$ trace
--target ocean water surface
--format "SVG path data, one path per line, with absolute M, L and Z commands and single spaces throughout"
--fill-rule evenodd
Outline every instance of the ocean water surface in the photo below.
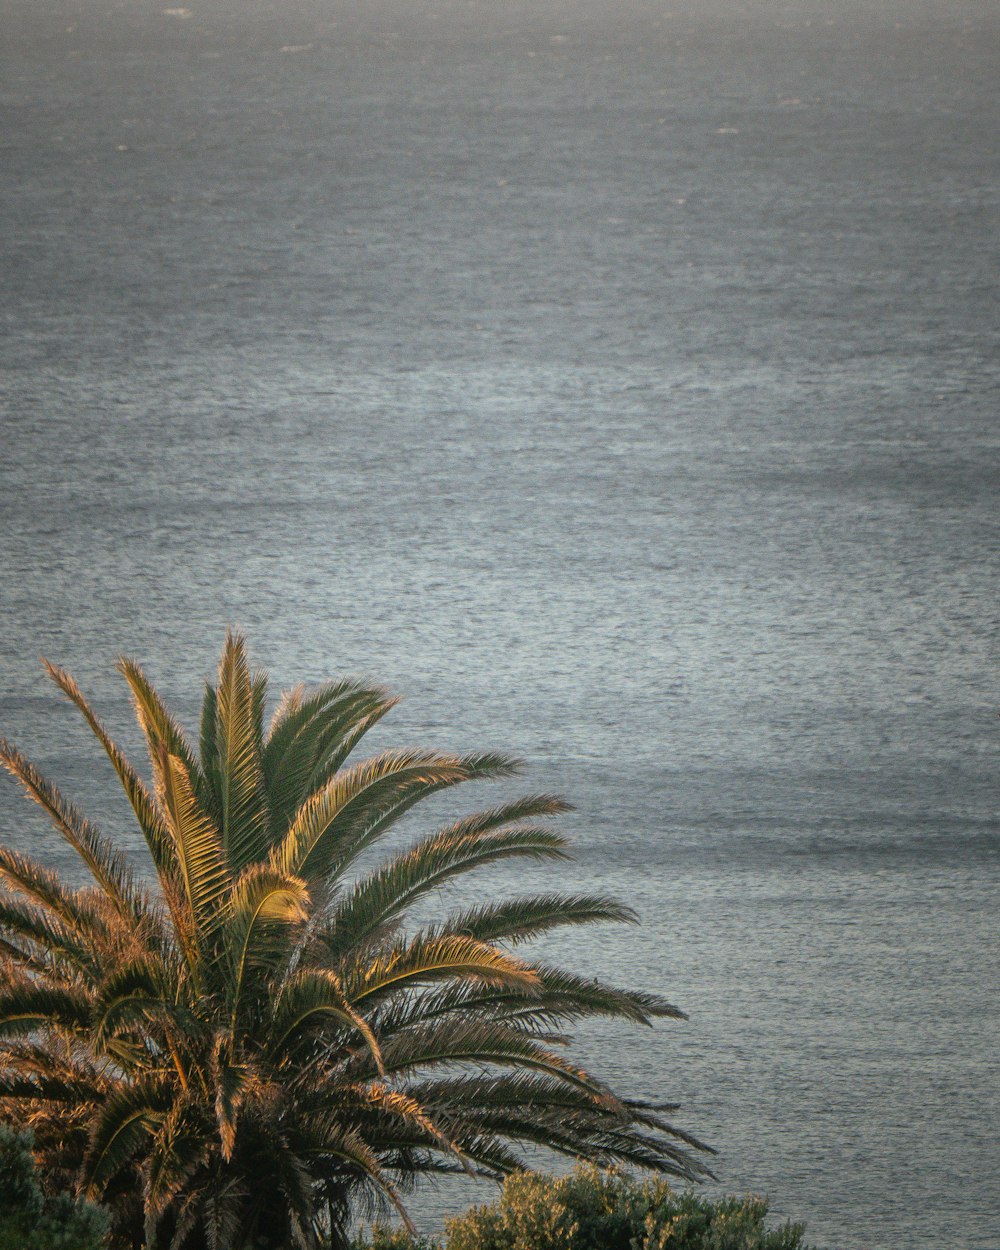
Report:
M 136 0 L 6 0 L 0 58 L 2 417 L 0 436 L 0 730 L 37 760 L 84 809 L 139 850 L 108 769 L 37 666 L 40 651 L 71 669 L 130 749 L 139 747 L 114 656 L 134 653 L 190 723 L 230 622 L 243 628 L 279 686 L 351 672 L 381 677 L 407 697 L 373 742 L 512 749 L 527 760 L 524 788 L 569 796 L 576 860 L 562 873 L 484 872 L 477 888 L 499 894 L 537 885 L 617 892 L 641 912 L 641 928 L 577 933 L 549 945 L 571 965 L 666 993 L 691 1019 L 651 1031 L 593 1027 L 577 1049 L 618 1088 L 681 1102 L 680 1123 L 718 1147 L 719 1189 L 768 1193 L 777 1216 L 806 1219 L 811 1242 L 840 1250 L 999 1250 L 1000 1062 L 997 591 L 1000 9 L 968 0 L 707 5 L 577 0 L 190 1 L 181 8 Z M 0 787 L 0 837 L 68 869 L 64 851 L 9 783 Z M 425 1230 L 489 1191 L 460 1186 L 417 1195 L 413 1209 Z

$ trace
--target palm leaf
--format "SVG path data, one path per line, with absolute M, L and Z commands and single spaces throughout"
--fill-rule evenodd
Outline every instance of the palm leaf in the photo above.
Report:
M 0 1034 L 7 1035 L 33 1032 L 38 1029 L 51 1028 L 85 1034 L 91 1017 L 90 997 L 80 988 L 67 985 L 49 985 L 24 978 L 7 980 L 0 988 Z
M 198 802 L 183 760 L 161 748 L 158 770 L 159 801 L 166 816 L 190 918 L 189 924 L 195 946 L 204 958 L 208 954 L 211 939 L 225 921 L 225 905 L 231 885 L 231 879 L 218 829 Z M 198 982 L 201 974 L 192 968 Z
M 0 761 L 20 782 L 28 794 L 46 813 L 59 834 L 77 854 L 123 918 L 136 925 L 148 911 L 148 895 L 135 879 L 123 855 L 81 814 L 63 799 L 59 793 L 23 755 L 4 740 L 0 740 Z M 159 825 L 150 801 L 149 810 L 151 821 Z
M 267 816 L 264 799 L 261 760 L 263 695 L 251 674 L 243 638 L 229 631 L 220 667 L 216 698 L 217 718 L 215 741 L 218 763 L 218 777 L 221 818 L 220 830 L 227 860 L 236 874 L 249 863 L 260 859 L 267 851 Z
M 357 1010 L 346 993 L 339 976 L 330 969 L 307 968 L 297 971 L 285 982 L 274 1004 L 273 1016 L 268 1026 L 267 1049 L 272 1059 L 284 1054 L 296 1044 L 307 1031 L 313 1031 L 332 1020 L 340 1023 L 342 1035 L 346 1029 L 346 1040 L 341 1039 L 341 1045 L 349 1046 L 355 1033 L 362 1039 L 377 1070 L 381 1072 L 382 1062 L 379 1042 L 363 1016 Z M 328 1048 L 338 1040 L 335 1034 L 325 1039 Z
M 257 864 L 246 869 L 233 887 L 230 914 L 226 927 L 226 940 L 230 965 L 229 982 L 232 1001 L 232 1028 L 236 1027 L 245 980 L 251 972 L 278 968 L 289 954 L 296 931 L 308 917 L 309 893 L 303 880 L 276 871 L 267 864 Z
M 394 858 L 358 883 L 350 894 L 331 911 L 330 946 L 334 952 L 359 942 L 402 913 L 421 897 L 438 888 L 453 876 L 508 858 L 520 856 L 537 859 L 557 859 L 566 857 L 564 837 L 553 830 L 535 826 L 516 827 L 460 836 L 448 830 L 423 840 L 409 851 Z M 466 926 L 451 926 L 461 933 Z
M 217 826 L 222 826 L 222 810 L 220 790 L 220 769 L 217 744 L 218 704 L 216 688 L 206 681 L 204 689 L 200 721 L 199 740 L 200 761 L 204 785 L 203 804 L 210 813 Z
M 551 894 L 520 897 L 466 909 L 449 915 L 447 927 L 450 931 L 468 934 L 481 941 L 501 941 L 514 944 L 531 939 L 560 926 L 610 922 L 638 924 L 638 917 L 633 909 L 608 896 Z
M 171 1108 L 172 1084 L 166 1076 L 156 1073 L 116 1091 L 102 1106 L 90 1133 L 86 1154 L 83 1162 L 82 1177 L 87 1196 L 99 1200 L 104 1184 L 134 1158 L 143 1146 L 146 1139 L 154 1134 Z
M 412 1027 L 389 1038 L 383 1044 L 382 1055 L 386 1074 L 398 1077 L 410 1075 L 424 1068 L 457 1064 L 482 1064 L 531 1070 L 545 1073 L 589 1093 L 596 1104 L 619 1113 L 623 1109 L 620 1101 L 597 1079 L 518 1030 L 498 1021 L 473 1020 L 469 1021 L 444 1021 Z M 352 1070 L 361 1070 L 362 1062 L 359 1057 L 353 1063 Z
M 363 732 L 397 702 L 384 689 L 365 685 L 351 679 L 323 685 L 306 699 L 304 687 L 297 687 L 285 695 L 274 715 L 262 756 L 262 767 L 272 809 L 272 834 L 276 839 L 285 833 L 296 810 L 312 791 L 319 788 L 313 779 L 316 770 L 332 766 L 335 772 Z
M 56 917 L 71 930 L 94 941 L 104 936 L 107 926 L 107 916 L 102 914 L 95 898 L 79 891 L 71 890 L 63 885 L 57 874 L 17 851 L 0 846 L 0 878 L 12 889 L 37 903 Z
M 47 910 L 12 897 L 4 890 L 0 895 L 0 932 L 19 940 L 18 945 L 26 941 L 31 944 L 28 953 L 36 958 L 40 957 L 49 976 L 63 963 L 69 964 L 74 973 L 90 980 L 97 969 L 96 953 L 76 932 L 57 917 L 51 915 Z
M 537 976 L 530 965 L 493 946 L 462 935 L 426 932 L 417 934 L 405 942 L 398 941 L 347 974 L 347 985 L 351 1001 L 356 1005 L 364 1002 L 368 1010 L 384 997 L 406 993 L 435 981 L 457 979 L 471 980 L 494 987 L 513 986 L 523 994 L 531 994 L 538 986 Z
M 388 1197 L 410 1234 L 416 1237 L 417 1231 L 402 1201 L 397 1189 L 381 1166 L 375 1153 L 367 1144 L 361 1135 L 342 1122 L 335 1113 L 320 1117 L 313 1113 L 309 1118 L 312 1141 L 308 1148 L 311 1155 L 330 1160 L 341 1161 L 373 1183 L 376 1189 Z
M 479 777 L 503 775 L 516 766 L 504 756 L 457 756 L 413 750 L 387 752 L 339 773 L 301 807 L 288 832 L 273 853 L 273 863 L 285 871 L 305 878 L 310 884 L 326 882 L 344 870 L 391 823 L 420 800 L 444 788 Z
M 195 790 L 199 789 L 202 781 L 200 764 L 183 731 L 164 705 L 158 693 L 136 660 L 126 656 L 119 656 L 117 666 L 129 685 L 138 722 L 146 739 L 150 760 L 155 771 L 164 750 L 182 760 Z

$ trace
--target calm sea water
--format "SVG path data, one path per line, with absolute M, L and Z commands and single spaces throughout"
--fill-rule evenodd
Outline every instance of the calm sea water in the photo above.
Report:
M 3 423 L 0 447 L 0 725 L 94 815 L 136 845 L 106 767 L 39 675 L 39 651 L 70 667 L 130 747 L 138 745 L 112 659 L 134 652 L 188 719 L 230 622 L 243 626 L 279 685 L 356 671 L 387 679 L 408 697 L 377 741 L 513 748 L 528 759 L 527 789 L 559 789 L 574 801 L 577 859 L 563 885 L 616 891 L 640 909 L 643 926 L 552 943 L 568 963 L 672 996 L 692 1020 L 649 1033 L 597 1028 L 579 1039 L 581 1052 L 618 1087 L 683 1102 L 682 1123 L 718 1146 L 720 1186 L 768 1192 L 778 1215 L 807 1219 L 812 1241 L 844 1250 L 1000 1248 L 997 714 L 997 394 L 1000 9 L 974 0 L 720 4 L 548 0 L 190 1 L 4 0 L 0 46 Z M 65 866 L 61 850 L 8 784 L 0 790 L 2 836 Z M 428 1230 L 482 1191 L 419 1197 L 414 1208 Z M 478 888 L 501 893 L 536 882 L 496 870 Z

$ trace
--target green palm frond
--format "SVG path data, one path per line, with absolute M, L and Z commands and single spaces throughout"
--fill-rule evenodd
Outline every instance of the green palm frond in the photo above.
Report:
M 272 835 L 276 838 L 285 834 L 295 812 L 311 793 L 322 788 L 341 765 L 366 730 L 389 711 L 398 702 L 385 689 L 351 680 L 325 684 L 307 698 L 303 687 L 296 688 L 285 696 L 275 712 L 262 755 L 262 766 L 272 811 Z
M 234 872 L 261 858 L 267 849 L 267 814 L 264 797 L 261 760 L 262 740 L 263 689 L 251 673 L 242 636 L 229 632 L 219 670 L 219 680 L 216 694 L 217 722 L 215 734 L 221 819 L 220 830 L 227 859 Z
M 423 751 L 391 751 L 340 772 L 301 806 L 285 837 L 275 848 L 271 859 L 276 868 L 314 883 L 324 883 L 335 872 L 341 872 L 364 848 L 381 821 L 407 801 L 467 778 L 458 757 Z
M 100 743 L 113 766 L 143 834 L 161 880 L 170 860 L 167 832 L 148 790 L 132 766 L 97 717 L 72 677 L 64 670 L 43 659 L 43 665 L 54 682 L 81 712 L 91 730 Z
M 481 941 L 515 944 L 529 940 L 560 926 L 599 923 L 639 923 L 635 910 L 608 896 L 550 894 L 523 896 L 470 908 L 451 914 L 446 923 L 449 930 L 470 935 Z
M 239 1013 L 244 984 L 251 974 L 260 975 L 262 970 L 279 970 L 289 954 L 297 932 L 308 918 L 310 897 L 308 889 L 302 880 L 277 871 L 268 864 L 256 864 L 244 870 L 232 889 L 231 913 L 226 925 L 225 936 L 230 966 L 229 978 L 233 1028 Z
M 507 858 L 566 859 L 566 839 L 554 830 L 539 826 L 515 826 L 476 834 L 458 835 L 448 830 L 423 840 L 407 852 L 398 855 L 356 884 L 352 892 L 331 911 L 331 920 L 327 930 L 330 949 L 335 952 L 362 941 L 394 918 L 401 915 L 421 897 L 436 889 L 455 876 Z M 465 926 L 451 926 L 458 932 L 466 931 Z
M 461 1142 L 467 1134 L 501 1135 L 578 1156 L 587 1152 L 587 1143 L 600 1142 L 600 1153 L 606 1163 L 627 1162 L 695 1180 L 711 1175 L 707 1168 L 694 1162 L 682 1147 L 713 1153 L 708 1146 L 655 1113 L 639 1112 L 636 1104 L 625 1100 L 621 1111 L 596 1104 L 588 1092 L 544 1074 L 519 1072 L 431 1080 L 410 1086 L 412 1096 L 444 1120 Z M 631 1126 L 637 1122 L 657 1131 L 652 1134 L 636 1134 Z
M 512 1008 L 511 1019 L 537 1018 L 540 1010 L 557 1025 L 592 1016 L 618 1017 L 649 1025 L 654 1018 L 687 1019 L 682 1011 L 659 995 L 646 991 L 627 990 L 610 985 L 596 978 L 584 977 L 550 965 L 538 964 L 535 968 L 543 988 L 537 1004 L 529 1002 Z
M 99 1050 L 109 1047 L 111 1039 L 139 1035 L 151 1043 L 154 1051 L 180 1042 L 186 1050 L 192 1042 L 198 1042 L 204 1027 L 192 1005 L 178 1000 L 184 984 L 180 966 L 171 966 L 148 953 L 116 967 L 101 983 L 95 1000 L 92 1026 L 95 1046 Z
M 489 944 L 464 935 L 448 933 L 421 932 L 406 940 L 398 940 L 347 973 L 347 986 L 354 1005 L 365 1003 L 365 1010 L 369 1010 L 387 997 L 411 992 L 435 981 L 470 980 L 493 987 L 513 986 L 523 995 L 531 995 L 538 987 L 538 977 L 531 965 Z
M 219 759 L 217 746 L 218 704 L 216 687 L 206 681 L 204 688 L 199 728 L 199 746 L 200 764 L 205 789 L 201 796 L 203 805 L 212 817 L 217 826 L 222 827 L 222 814 Z
M 543 793 L 528 795 L 495 807 L 475 812 L 455 822 L 441 832 L 463 837 L 492 831 L 509 826 L 568 813 L 573 810 L 572 805 L 556 795 Z M 509 771 L 508 775 L 519 770 L 519 762 L 515 760 L 506 760 Z
M 605 1085 L 587 1072 L 520 1031 L 500 1021 L 473 1020 L 469 1021 L 444 1021 L 414 1026 L 387 1039 L 383 1045 L 382 1056 L 386 1074 L 394 1077 L 411 1076 L 428 1068 L 459 1063 L 517 1068 L 544 1073 L 590 1094 L 596 1104 L 616 1113 L 623 1112 L 622 1104 Z M 361 1068 L 361 1059 L 356 1059 L 351 1067 Z
M 189 950 L 198 950 L 202 959 L 209 955 L 212 939 L 225 919 L 225 906 L 232 883 L 219 832 L 211 818 L 198 803 L 187 769 L 179 757 L 168 754 L 162 747 L 157 769 L 158 797 L 172 839 L 178 877 L 183 886 L 188 915 L 184 918 L 192 935 Z M 197 982 L 201 974 L 192 967 Z
M 324 1159 L 346 1164 L 371 1182 L 375 1188 L 389 1199 L 409 1232 L 415 1236 L 416 1229 L 402 1201 L 398 1190 L 382 1166 L 376 1154 L 354 1129 L 343 1124 L 335 1114 L 320 1116 L 314 1114 L 310 1116 L 311 1140 L 308 1146 L 309 1154 L 318 1161 Z
M 176 1098 L 156 1128 L 150 1146 L 149 1155 L 143 1167 L 147 1243 L 150 1247 L 156 1244 L 155 1232 L 156 1224 L 195 1173 L 208 1165 L 211 1157 L 211 1139 L 205 1131 L 205 1126 L 190 1098 Z
M 655 1017 L 684 1018 L 683 1013 L 657 995 L 640 991 L 628 991 L 545 964 L 531 963 L 531 968 L 536 979 L 527 992 L 517 985 L 491 986 L 465 981 L 445 985 L 380 1006 L 374 1021 L 380 1032 L 389 1035 L 417 1024 L 450 1019 L 502 1019 L 530 1033 L 561 1028 L 572 1022 L 593 1017 L 619 1018 L 646 1025 Z
M 410 1093 L 391 1088 L 381 1082 L 370 1082 L 364 1088 L 363 1097 L 368 1110 L 375 1109 L 394 1123 L 395 1135 L 398 1140 L 398 1124 L 418 1129 L 422 1140 L 430 1142 L 453 1155 L 467 1172 L 471 1173 L 471 1168 L 460 1149 L 443 1128 L 436 1123 L 421 1101 Z
M 324 1043 L 326 1049 L 353 1049 L 359 1040 L 366 1049 L 376 1070 L 381 1073 L 382 1061 L 380 1044 L 364 1016 L 358 1011 L 348 995 L 340 978 L 331 968 L 305 968 L 295 972 L 284 983 L 273 1005 L 273 1014 L 267 1026 L 266 1046 L 271 1059 L 278 1059 L 302 1041 L 304 1035 L 309 1040 L 325 1026 Z

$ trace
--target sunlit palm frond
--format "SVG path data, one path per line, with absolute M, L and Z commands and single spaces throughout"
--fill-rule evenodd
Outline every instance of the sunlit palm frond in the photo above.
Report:
M 0 879 L 11 889 L 47 910 L 71 930 L 94 941 L 103 937 L 107 928 L 107 912 L 101 909 L 96 898 L 64 886 L 57 874 L 27 856 L 6 847 L 0 847 Z
M 196 790 L 201 780 L 201 769 L 199 761 L 184 732 L 172 716 L 138 662 L 133 657 L 119 656 L 116 666 L 129 686 L 138 723 L 145 737 L 150 760 L 155 770 L 164 751 L 181 759 Z
M 199 804 L 185 766 L 178 757 L 167 754 L 162 747 L 157 769 L 158 797 L 172 839 L 178 875 L 184 890 L 184 898 L 189 914 L 186 919 L 194 936 L 193 945 L 203 959 L 211 958 L 214 937 L 224 922 L 226 905 L 232 882 L 219 831 L 210 817 Z M 201 979 L 200 969 L 191 968 L 197 980 Z
M 22 754 L 4 740 L 0 740 L 0 761 L 19 781 L 27 793 L 46 813 L 59 834 L 78 855 L 118 912 L 131 922 L 137 923 L 148 909 L 148 896 L 129 868 L 123 856 L 105 836 L 71 805 L 66 802 L 60 794 Z M 149 800 L 150 821 L 159 824 Z
M 277 1060 L 305 1042 L 310 1044 L 305 1048 L 315 1055 L 314 1041 L 319 1035 L 319 1041 L 325 1051 L 349 1051 L 360 1045 L 365 1048 L 376 1071 L 382 1072 L 381 1047 L 366 1018 L 355 1006 L 336 972 L 325 968 L 304 968 L 295 972 L 285 981 L 276 997 L 263 1041 L 272 1060 Z
M 327 883 L 334 873 L 342 873 L 377 833 L 386 817 L 409 802 L 467 778 L 459 757 L 424 751 L 390 751 L 340 772 L 301 806 L 288 832 L 272 853 L 272 863 L 282 871 L 305 878 L 311 885 Z
M 309 917 L 309 891 L 301 878 L 287 876 L 265 863 L 252 865 L 243 872 L 233 887 L 230 906 L 231 912 L 225 932 L 229 965 L 228 983 L 233 1027 L 239 1017 L 244 987 L 248 979 L 283 970 L 298 931 Z
M 411 992 L 436 981 L 470 980 L 494 987 L 513 986 L 519 993 L 530 995 L 538 986 L 538 977 L 530 964 L 496 947 L 464 935 L 449 933 L 421 932 L 408 939 L 395 941 L 357 967 L 345 968 L 345 979 L 352 1002 L 369 1011 L 388 997 Z
M 215 747 L 217 753 L 221 815 L 220 833 L 226 857 L 234 872 L 261 858 L 268 848 L 267 835 L 268 824 L 261 759 L 263 732 L 262 725 L 264 685 L 251 672 L 242 636 L 229 632 L 220 666 L 216 697 L 217 719 Z
M 271 806 L 272 835 L 277 838 L 285 833 L 295 812 L 309 794 L 322 788 L 341 765 L 366 730 L 389 711 L 397 701 L 384 688 L 352 680 L 344 680 L 324 685 L 307 698 L 303 687 L 298 687 L 283 698 L 274 715 L 262 755 L 262 766 Z

